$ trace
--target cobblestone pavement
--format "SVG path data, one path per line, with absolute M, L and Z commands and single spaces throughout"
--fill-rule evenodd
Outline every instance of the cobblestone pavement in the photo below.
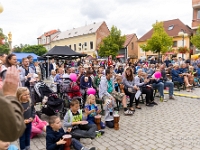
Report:
M 200 148 L 200 100 L 175 96 L 176 100 L 170 100 L 167 102 L 159 102 L 158 98 L 154 101 L 158 102 L 158 106 L 155 106 L 151 108 L 143 106 L 145 104 L 141 104 L 142 108 L 141 110 L 137 110 L 133 116 L 124 116 L 121 109 L 120 113 L 120 127 L 119 131 L 112 129 L 105 128 L 105 134 L 102 136 L 93 140 L 91 145 L 85 145 L 88 147 L 95 146 L 99 150 L 199 150 Z M 45 133 L 31 140 L 31 150 L 45 150 Z M 200 88 L 196 88 L 193 92 L 187 93 L 188 94 L 200 96 Z M 17 140 L 14 144 L 18 145 Z M 166 99 L 168 98 L 168 95 L 165 95 Z M 181 91 L 181 93 L 185 93 L 185 91 Z

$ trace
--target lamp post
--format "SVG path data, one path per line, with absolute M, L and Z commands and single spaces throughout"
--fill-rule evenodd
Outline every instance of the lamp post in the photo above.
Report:
M 184 41 L 185 37 L 189 36 L 188 35 L 188 34 L 184 32 L 184 30 L 181 31 L 177 34 L 182 37 L 182 47 L 184 47 Z M 182 59 L 184 59 L 184 54 L 182 52 Z
M 1 3 L 0 4 L 0 13 L 4 12 L 3 11 L 3 7 Z

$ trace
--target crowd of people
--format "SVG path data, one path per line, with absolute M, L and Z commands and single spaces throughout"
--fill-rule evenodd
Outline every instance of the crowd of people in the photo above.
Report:
M 88 150 L 80 143 L 80 139 L 83 139 L 83 143 L 87 143 L 96 137 L 105 134 L 103 130 L 98 130 L 94 120 L 95 116 L 101 113 L 102 109 L 96 106 L 96 98 L 100 99 L 103 103 L 103 108 L 105 112 L 105 122 L 100 123 L 102 129 L 106 127 L 114 128 L 113 116 L 117 102 L 122 104 L 124 115 L 132 116 L 136 109 L 141 110 L 142 108 L 139 102 L 141 98 L 145 95 L 145 103 L 146 107 L 151 107 L 158 105 L 155 99 L 155 93 L 158 93 L 161 102 L 166 102 L 170 99 L 175 101 L 174 90 L 175 83 L 186 87 L 187 92 L 192 92 L 196 86 L 200 86 L 200 57 L 196 60 L 184 60 L 180 58 L 169 59 L 167 56 L 162 63 L 156 61 L 153 56 L 150 61 L 144 60 L 139 60 L 133 63 L 128 59 L 126 63 L 122 63 L 119 61 L 113 60 L 110 55 L 107 60 L 102 61 L 97 60 L 89 61 L 82 59 L 78 61 L 56 61 L 52 59 L 48 62 L 33 62 L 33 57 L 30 56 L 23 58 L 21 63 L 17 63 L 17 58 L 15 54 L 0 54 L 0 67 L 1 87 L 3 90 L 3 95 L 8 99 L 12 99 L 14 96 L 17 101 L 16 105 L 21 105 L 14 111 L 22 115 L 23 113 L 23 120 L 11 120 L 23 125 L 21 125 L 21 129 L 17 129 L 18 125 L 6 135 L 7 137 L 12 136 L 9 138 L 5 138 L 5 135 L 0 135 L 0 150 L 2 145 L 8 149 L 9 145 L 4 143 L 14 141 L 17 135 L 13 137 L 12 131 L 14 130 L 20 130 L 19 135 L 20 150 L 26 150 L 30 149 L 30 138 L 36 135 L 31 133 L 34 127 L 37 127 L 37 123 L 33 122 L 33 121 L 38 119 L 40 131 L 37 133 L 46 132 L 46 146 L 47 150 L 59 150 L 63 149 L 66 142 L 62 137 L 66 134 L 70 134 L 72 137 L 72 146 L 78 150 Z M 70 74 L 76 74 L 77 78 L 74 82 L 77 84 L 79 91 L 78 95 L 82 97 L 83 101 L 83 107 L 80 109 L 80 100 L 73 98 L 73 94 L 68 96 L 72 98 L 70 101 L 70 107 L 67 111 L 64 117 L 63 124 L 58 116 L 51 116 L 48 123 L 41 120 L 35 113 L 35 101 L 37 101 L 33 93 L 35 83 L 47 79 L 51 81 L 50 87 L 55 93 L 60 94 L 60 86 L 65 78 L 70 78 Z M 15 82 L 12 93 L 6 92 L 9 85 Z M 94 88 L 97 94 L 87 94 L 88 88 Z M 169 99 L 164 94 L 164 89 L 168 90 Z M 8 122 L 6 121 L 1 125 L 5 128 Z M 89 149 L 94 150 L 95 146 Z M 8 80 L 12 77 L 12 82 Z M 157 76 L 159 72 L 161 76 Z M 26 127 L 24 131 L 24 123 Z

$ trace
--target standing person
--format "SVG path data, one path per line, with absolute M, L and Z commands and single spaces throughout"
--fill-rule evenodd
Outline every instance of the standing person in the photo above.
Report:
M 36 74 L 38 75 L 38 79 L 41 80 L 42 78 L 42 70 L 40 66 L 39 67 L 39 62 L 35 62 L 34 64 L 36 69 Z
M 33 56 L 30 55 L 28 56 L 27 57 L 29 61 L 29 67 L 33 68 L 31 69 L 35 71 L 33 72 L 36 73 L 36 69 L 33 61 Z
M 3 81 L 5 78 L 6 72 L 8 67 L 14 66 L 17 67 L 17 58 L 15 54 L 10 54 L 6 57 L 5 64 L 6 65 L 2 66 L 1 71 L 1 75 Z
M 108 58 L 108 66 L 113 66 L 112 56 L 111 54 Z
M 27 58 L 23 58 L 22 61 L 22 67 L 19 68 L 20 72 L 20 77 L 21 83 L 23 87 L 26 87 L 30 89 L 30 82 L 28 82 L 32 79 L 31 78 L 35 72 L 35 70 L 33 70 L 33 67 L 29 67 L 29 59 Z
M 30 148 L 30 140 L 31 132 L 32 122 L 35 117 L 35 112 L 34 105 L 31 104 L 30 93 L 28 89 L 29 88 L 24 87 L 20 87 L 19 89 L 18 87 L 17 93 L 16 95 L 18 100 L 21 104 L 24 109 L 24 123 L 26 124 L 26 128 L 24 132 L 20 138 L 19 137 L 20 149 L 23 150 L 29 150 Z
M 8 67 L 4 82 L 3 83 L 2 91 L 0 94 L 0 116 L 1 120 L 0 127 L 0 140 L 7 141 L 14 141 L 19 138 L 24 131 L 25 128 L 23 114 L 23 109 L 21 105 L 17 100 L 16 98 L 16 94 L 18 86 L 19 80 L 19 73 L 16 67 L 14 66 L 10 66 L 12 67 Z
M 79 66 L 78 71 L 79 73 L 78 74 L 77 83 L 80 87 L 80 80 L 83 75 L 84 77 L 85 71 L 85 69 L 81 66 Z

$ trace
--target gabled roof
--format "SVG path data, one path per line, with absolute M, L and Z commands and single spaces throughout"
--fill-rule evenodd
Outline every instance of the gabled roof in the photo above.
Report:
M 190 36 L 192 33 L 192 29 L 188 26 L 186 25 L 178 19 L 174 19 L 174 20 L 163 21 L 164 28 L 168 35 L 174 37 L 178 36 L 178 33 L 182 30 Z M 153 33 L 153 27 L 152 29 L 141 37 L 138 41 L 145 41 L 150 38 L 151 38 L 151 37 Z M 169 27 L 171 27 L 171 30 L 169 30 Z
M 93 34 L 91 33 L 96 33 L 96 32 L 99 28 L 104 22 L 98 22 L 100 23 L 95 23 L 88 25 L 76 28 L 73 28 L 73 29 L 62 32 L 53 39 L 53 41 L 55 41 L 65 39 L 74 37 L 82 35 Z
M 132 34 L 125 35 L 126 37 L 126 41 L 124 43 L 124 47 L 128 46 L 131 41 L 133 38 L 135 34 L 134 33 Z
M 37 38 L 38 39 L 40 39 L 43 35 L 46 36 L 46 37 L 56 33 L 60 31 L 58 30 L 51 30 L 49 31 L 44 33 L 44 34 Z

